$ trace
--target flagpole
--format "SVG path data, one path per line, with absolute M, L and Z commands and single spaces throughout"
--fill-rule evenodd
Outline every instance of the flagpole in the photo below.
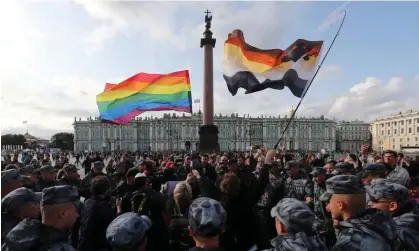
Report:
M 309 83 L 300 100 L 290 118 L 287 122 L 285 129 L 282 132 L 280 137 L 274 147 L 274 149 L 277 149 L 279 145 L 281 140 L 282 140 L 284 135 L 291 123 L 291 122 L 295 116 L 295 115 L 303 100 L 311 85 L 316 77 L 324 62 L 336 40 L 343 25 L 346 17 L 346 10 L 343 10 L 344 15 L 342 21 L 338 30 L 331 43 L 331 44 L 326 52 L 325 56 L 320 63 L 313 77 Z

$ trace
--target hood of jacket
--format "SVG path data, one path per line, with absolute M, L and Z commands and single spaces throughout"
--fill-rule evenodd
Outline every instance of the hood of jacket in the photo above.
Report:
M 370 208 L 365 210 L 362 214 L 357 217 L 352 218 L 345 221 L 340 222 L 339 227 L 340 229 L 347 228 L 353 228 L 359 230 L 375 239 L 380 240 L 387 243 L 394 243 L 398 238 L 397 225 L 393 220 L 390 215 L 385 212 L 372 208 Z
M 393 217 L 394 221 L 396 222 L 400 241 L 403 247 L 407 249 L 414 250 L 419 246 L 419 210 L 416 204 L 412 211 L 403 214 L 397 217 Z
M 328 250 L 324 243 L 318 235 L 314 235 L 308 236 L 305 232 L 301 232 L 294 235 L 280 235 L 271 241 L 271 244 L 274 248 L 274 250 L 283 251 L 324 251 Z
M 42 223 L 39 220 L 31 218 L 26 218 L 20 222 L 9 232 L 4 240 L 4 245 L 8 248 L 12 250 L 17 250 L 21 251 L 30 250 L 34 249 L 40 242 L 40 235 Z

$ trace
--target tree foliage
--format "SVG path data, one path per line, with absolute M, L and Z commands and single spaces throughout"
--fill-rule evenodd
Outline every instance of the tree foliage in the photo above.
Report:
M 49 145 L 50 148 L 59 148 L 63 150 L 74 150 L 74 134 L 65 132 L 59 132 L 61 133 L 54 134 L 51 138 L 51 142 Z
M 7 134 L 1 136 L 1 145 L 22 145 L 25 147 L 27 146 L 25 142 L 26 142 L 24 135 L 20 134 Z

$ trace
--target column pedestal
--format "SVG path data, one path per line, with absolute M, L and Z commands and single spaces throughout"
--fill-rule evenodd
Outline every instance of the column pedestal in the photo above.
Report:
M 216 125 L 202 125 L 199 129 L 199 152 L 202 153 L 211 153 L 215 152 L 219 150 L 218 139 L 218 129 Z

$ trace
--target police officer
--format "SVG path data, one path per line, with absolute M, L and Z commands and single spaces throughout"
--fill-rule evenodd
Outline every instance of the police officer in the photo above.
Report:
M 62 185 L 64 186 L 56 186 L 45 188 L 42 193 L 41 210 L 42 221 L 31 218 L 26 218 L 13 228 L 5 238 L 2 248 L 3 251 L 22 250 L 66 251 L 76 251 L 68 242 L 70 231 L 77 218 L 80 205 L 80 201 L 77 189 L 71 186 Z
M 75 165 L 71 164 L 67 164 L 59 171 L 63 173 L 63 175 L 60 180 L 60 183 L 64 185 L 69 185 L 77 187 L 80 187 L 81 183 L 80 176 L 78 173 L 78 169 L 79 170 Z
M 2 198 L 11 192 L 23 186 L 24 178 L 24 177 L 20 175 L 19 171 L 16 169 L 9 169 L 11 170 L 6 170 L 1 172 L 1 194 Z
M 36 191 L 42 192 L 44 190 L 43 189 L 54 186 L 59 185 L 59 183 L 55 178 L 56 171 L 53 166 L 49 165 L 45 165 L 47 166 L 44 166 L 39 169 L 41 177 L 36 184 Z
M 116 251 L 128 250 L 145 251 L 147 246 L 147 240 L 146 233 L 150 228 L 152 224 L 150 219 L 146 216 L 141 216 L 135 213 L 129 212 L 119 216 L 112 221 L 108 227 L 106 231 L 106 238 L 112 247 L 112 249 Z
M 397 250 L 398 244 L 398 239 L 397 227 L 395 223 L 387 213 L 373 208 L 366 209 L 366 198 L 365 189 L 361 179 L 357 176 L 353 175 L 338 175 L 331 178 L 326 181 L 326 191 L 319 199 L 323 201 L 328 201 L 327 209 L 330 211 L 333 219 L 339 222 L 337 226 L 339 230 L 336 243 L 332 250 L 365 251 L 369 250 L 392 251 Z
M 337 164 L 336 164 L 335 168 L 332 172 L 332 175 L 355 175 L 357 171 L 355 168 L 354 164 L 347 162 L 341 162 Z
M 42 193 L 36 193 L 31 190 L 27 188 L 22 187 L 11 192 L 3 198 L 1 203 L 2 217 L 1 223 L 2 241 L 10 231 L 21 221 L 25 218 L 30 217 L 38 218 L 40 214 L 40 204 Z
M 313 198 L 313 185 L 312 181 L 307 178 L 300 170 L 298 162 L 293 160 L 287 162 L 286 167 L 285 167 L 288 172 L 288 177 L 285 181 L 285 198 L 293 198 L 297 199 L 301 201 L 306 201 L 307 197 Z
M 219 250 L 219 237 L 224 231 L 227 217 L 226 213 L 224 209 L 220 203 L 212 199 L 203 197 L 197 199 L 190 205 L 188 214 L 189 226 L 189 231 L 196 244 L 202 251 L 209 250 L 215 251 Z M 196 250 L 196 248 L 192 248 L 189 250 Z
M 314 212 L 316 218 L 314 226 L 315 229 L 321 237 L 324 237 L 326 245 L 329 247 L 333 245 L 336 241 L 336 237 L 335 232 L 333 228 L 333 222 L 330 213 L 326 209 L 326 204 L 319 199 L 321 195 L 326 192 L 326 183 L 327 171 L 322 167 L 315 167 L 311 174 L 313 176 L 314 184 L 314 195 L 311 201 L 313 206 Z
M 33 165 L 28 165 L 24 167 L 19 169 L 19 173 L 23 176 L 25 177 L 24 184 L 23 186 L 27 188 L 35 190 L 36 188 L 36 183 L 38 180 L 38 173 L 36 169 Z
M 273 250 L 284 251 L 313 251 L 311 250 L 320 251 L 327 250 L 327 248 L 319 236 L 314 232 L 312 227 L 315 220 L 315 215 L 305 203 L 293 198 L 285 198 L 278 202 L 276 206 L 272 208 L 271 215 L 275 220 L 275 225 L 278 236 L 271 241 L 272 248 L 268 250 L 275 251 Z
M 409 192 L 407 188 L 401 185 L 385 179 L 374 179 L 367 191 L 367 195 L 369 202 L 369 206 L 387 212 L 392 216 L 398 227 L 399 233 L 399 239 L 402 245 L 400 250 L 418 250 L 419 246 L 419 210 L 417 204 L 413 201 L 409 199 Z
M 386 166 L 382 163 L 370 163 L 363 167 L 362 178 L 365 186 L 367 186 L 375 179 L 382 179 L 386 177 Z

